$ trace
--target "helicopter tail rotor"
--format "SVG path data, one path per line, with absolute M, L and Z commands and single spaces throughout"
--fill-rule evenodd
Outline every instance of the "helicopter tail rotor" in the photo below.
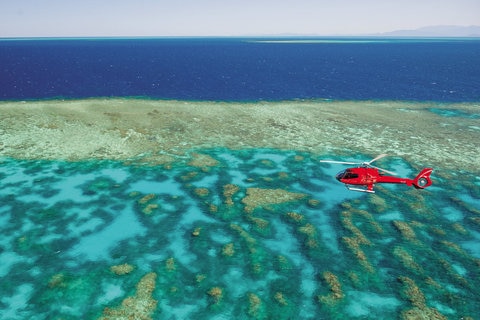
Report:
M 412 182 L 415 188 L 419 189 L 423 189 L 431 185 L 432 183 L 430 176 L 433 170 L 432 168 L 424 168 L 416 177 Z

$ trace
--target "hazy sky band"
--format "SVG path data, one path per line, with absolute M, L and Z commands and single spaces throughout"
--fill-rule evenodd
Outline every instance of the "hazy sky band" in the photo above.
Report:
M 330 35 L 347 34 L 368 34 L 403 29 L 412 29 L 432 25 L 480 25 L 480 0 L 287 0 L 128 0 L 14 0 L 0 0 L 0 37 L 75 36 L 228 36 L 278 34 Z

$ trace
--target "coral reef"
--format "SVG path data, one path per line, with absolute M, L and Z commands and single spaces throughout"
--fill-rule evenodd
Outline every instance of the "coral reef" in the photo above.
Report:
M 288 301 L 282 292 L 276 292 L 274 296 L 275 301 L 282 306 L 288 306 Z
M 180 176 L 180 179 L 185 182 L 188 181 L 195 179 L 198 175 L 199 173 L 196 171 L 190 171 Z
M 152 194 L 148 194 L 143 197 L 142 198 L 138 200 L 138 203 L 143 205 L 154 199 L 156 196 L 155 194 L 151 193 Z
M 468 234 L 468 232 L 465 228 L 464 226 L 463 226 L 459 223 L 455 223 L 453 224 L 452 225 L 452 229 L 459 233 L 459 234 L 463 234 L 464 235 Z
M 153 213 L 153 211 L 154 211 L 160 207 L 157 203 L 152 203 L 150 202 L 157 198 L 156 194 L 151 193 L 146 195 L 145 195 L 141 198 L 137 200 L 137 202 L 141 210 L 145 215 L 149 215 Z M 135 192 L 131 192 L 130 195 L 132 197 L 140 194 L 141 193 Z
M 354 225 L 352 221 L 352 217 L 350 213 L 345 211 L 341 213 L 342 219 L 341 219 L 343 227 L 345 228 L 353 233 L 354 237 L 356 240 L 358 244 L 368 245 L 372 245 L 371 241 L 367 239 L 365 235 L 356 227 Z
M 203 282 L 207 277 L 205 274 L 197 274 L 195 277 L 195 282 L 198 284 Z
M 288 218 L 297 223 L 301 223 L 306 218 L 303 215 L 295 212 L 288 212 L 286 215 Z
M 223 298 L 224 293 L 222 288 L 218 286 L 210 288 L 207 292 L 208 296 L 213 300 L 211 301 L 215 304 L 218 304 Z
M 248 293 L 248 309 L 247 314 L 256 319 L 261 319 L 265 318 L 264 312 L 265 314 L 265 308 L 264 304 L 260 298 L 259 296 L 254 293 Z
M 235 253 L 234 244 L 232 243 L 228 243 L 222 247 L 222 255 L 229 257 L 232 257 Z
M 219 163 L 217 160 L 206 154 L 192 153 L 193 159 L 187 164 L 194 167 L 205 168 L 217 166 Z
M 368 226 L 372 227 L 375 232 L 381 234 L 384 232 L 383 228 L 374 220 L 371 214 L 364 210 L 355 209 L 350 203 L 343 203 L 342 207 L 348 210 L 340 213 L 342 226 L 353 235 L 341 237 L 343 242 L 351 251 L 354 255 L 361 266 L 369 273 L 373 273 L 374 269 L 371 263 L 368 259 L 365 253 L 361 248 L 362 245 L 369 246 L 373 246 L 372 241 L 368 239 L 362 231 L 354 224 L 353 219 L 354 215 L 360 217 L 368 222 Z
M 398 279 L 403 285 L 403 293 L 412 305 L 413 307 L 410 309 L 403 311 L 400 318 L 407 320 L 422 319 L 426 319 L 447 320 L 448 318 L 441 314 L 437 309 L 433 308 L 427 306 L 425 297 L 423 293 L 416 284 L 413 280 L 407 277 L 399 277 Z
M 173 257 L 171 257 L 167 259 L 165 263 L 165 268 L 167 272 L 171 272 L 175 271 L 177 267 L 175 261 Z
M 284 203 L 285 202 L 296 201 L 305 198 L 307 194 L 290 192 L 282 189 L 273 189 L 251 188 L 247 188 L 246 192 L 246 196 L 241 201 L 245 206 L 245 212 L 252 212 L 255 208 L 267 205 Z
M 383 197 L 376 195 L 374 195 L 367 200 L 375 207 L 376 211 L 380 212 L 384 212 L 387 208 L 387 203 Z
M 223 194 L 225 198 L 225 204 L 230 205 L 230 206 L 234 204 L 232 198 L 234 194 L 238 192 L 240 188 L 236 185 L 232 184 L 228 184 L 223 186 Z
M 264 260 L 265 260 L 264 254 L 264 250 L 258 246 L 258 241 L 240 226 L 235 224 L 230 224 L 230 228 L 238 232 L 240 236 L 245 242 L 248 254 L 249 254 L 251 271 L 252 271 L 254 275 L 258 275 L 262 274 L 265 270 Z
M 336 275 L 329 271 L 325 271 L 324 273 L 323 271 L 322 277 L 329 287 L 331 292 L 327 295 L 318 296 L 318 300 L 323 303 L 329 305 L 335 304 L 336 303 L 340 300 L 344 298 L 344 294 L 342 290 L 341 285 Z
M 136 286 L 136 292 L 134 296 L 128 297 L 122 301 L 120 306 L 113 308 L 105 308 L 101 317 L 97 318 L 101 320 L 142 319 L 146 320 L 153 319 L 152 315 L 157 306 L 157 301 L 153 299 L 152 294 L 155 288 L 156 274 L 152 272 L 144 275 Z
M 264 230 L 265 229 L 269 226 L 269 222 L 266 220 L 261 218 L 255 217 L 251 215 L 248 215 L 247 219 L 254 225 L 256 229 Z
M 118 160 L 128 160 L 145 157 L 148 161 L 163 160 L 166 156 L 184 154 L 196 146 L 209 147 L 216 146 L 236 149 L 250 147 L 287 149 L 320 153 L 330 150 L 352 150 L 366 154 L 377 154 L 390 148 L 393 153 L 401 155 L 398 149 L 390 146 L 403 145 L 402 152 L 412 163 L 422 163 L 428 158 L 432 166 L 449 168 L 455 170 L 460 166 L 477 170 L 471 163 L 476 163 L 478 132 L 478 119 L 463 117 L 439 117 L 428 110 L 432 103 L 325 101 L 293 101 L 250 103 L 222 103 L 127 99 L 85 99 L 87 100 L 17 101 L 2 102 L 0 128 L 8 128 L 2 136 L 1 155 L 14 158 L 63 159 L 77 160 L 107 157 Z M 283 128 L 264 125 L 272 120 L 276 122 L 288 121 L 288 127 L 295 128 L 295 134 L 285 135 Z M 202 167 L 216 165 L 215 161 L 198 155 L 193 165 Z M 461 103 L 448 106 L 453 109 L 473 111 L 477 105 Z M 371 134 L 379 130 L 378 123 L 372 123 L 372 111 L 381 120 L 382 134 Z M 162 116 L 149 116 L 152 112 L 152 105 Z M 446 140 L 438 137 L 447 137 L 456 143 L 444 144 Z M 117 116 L 107 114 L 122 114 L 120 123 Z M 414 134 L 415 138 L 411 139 L 407 132 Z M 350 139 L 353 131 L 357 139 Z M 206 121 L 191 121 L 192 118 Z M 365 122 L 373 124 L 366 127 Z
M 134 269 L 134 266 L 131 265 L 127 263 L 123 263 L 125 264 L 115 265 L 110 267 L 110 271 L 118 275 L 123 275 L 131 273 Z
M 196 237 L 200 236 L 202 228 L 203 227 L 197 227 L 192 231 L 191 235 L 192 233 L 192 236 Z
M 364 252 L 360 247 L 360 243 L 359 243 L 357 238 L 351 237 L 342 237 L 343 242 L 352 252 L 361 265 L 362 265 L 367 272 L 372 273 L 374 272 L 374 269 Z
M 309 206 L 315 208 L 319 206 L 320 206 L 321 202 L 319 200 L 315 199 L 309 199 L 307 203 L 308 203 Z
M 424 272 L 423 268 L 416 262 L 415 261 L 413 257 L 403 248 L 398 246 L 396 246 L 393 251 L 393 255 L 398 259 L 400 260 L 404 267 L 414 272 L 419 274 L 423 274 Z
M 65 284 L 66 279 L 65 274 L 61 273 L 60 273 L 53 275 L 48 282 L 48 287 L 51 288 L 60 288 L 58 287 L 65 288 L 66 286 L 66 282 Z
M 395 227 L 401 234 L 404 239 L 411 241 L 417 242 L 417 240 L 416 235 L 414 231 L 410 226 L 409 224 L 403 221 L 400 221 L 396 220 L 392 222 Z
M 479 181 L 467 171 L 450 173 L 456 184 L 436 184 L 433 192 L 389 185 L 379 188 L 376 195 L 352 193 L 337 185 L 334 176 L 338 169 L 317 164 L 319 155 L 303 154 L 300 164 L 295 162 L 295 150 L 235 150 L 215 148 L 195 150 L 219 162 L 216 166 L 189 167 L 191 151 L 175 156 L 170 169 L 136 163 L 98 162 L 0 160 L 1 203 L 0 216 L 3 238 L 0 253 L 2 278 L 9 279 L 0 284 L 5 297 L 0 307 L 0 313 L 5 314 L 15 301 L 25 301 L 25 306 L 9 313 L 28 317 L 97 318 L 105 306 L 104 319 L 178 318 L 199 319 L 227 317 L 267 319 L 326 318 L 438 318 L 476 315 L 480 301 L 478 297 L 480 262 L 476 238 L 480 229 L 475 221 L 478 196 L 463 180 Z M 134 282 L 151 270 L 158 273 L 156 280 L 144 280 L 157 290 L 142 296 Z M 449 196 L 455 191 L 462 196 L 455 202 Z M 403 160 L 394 160 L 411 170 Z
M 147 204 L 142 210 L 143 213 L 147 215 L 149 215 L 153 213 L 153 211 L 159 208 L 159 205 L 155 203 L 149 203 L 151 204 Z
M 200 197 L 205 197 L 209 195 L 210 191 L 206 188 L 195 188 L 194 191 L 195 194 Z

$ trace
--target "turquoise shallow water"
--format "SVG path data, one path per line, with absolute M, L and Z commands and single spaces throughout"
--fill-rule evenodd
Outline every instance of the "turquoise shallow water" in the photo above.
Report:
M 245 150 L 210 149 L 195 151 L 205 156 L 191 155 L 164 166 L 154 166 L 108 161 L 65 162 L 0 159 L 0 278 L 0 312 L 2 319 L 22 319 L 99 318 L 106 307 L 114 309 L 139 292 L 138 283 L 147 274 L 156 273 L 155 287 L 150 296 L 158 302 L 147 314 L 156 319 L 229 319 L 233 318 L 272 319 L 339 319 L 352 318 L 393 319 L 415 308 L 426 314 L 433 308 L 448 318 L 476 317 L 480 306 L 480 179 L 468 173 L 433 171 L 434 186 L 424 190 L 411 189 L 403 185 L 377 186 L 375 195 L 347 191 L 333 176 L 344 166 L 322 164 L 318 155 L 271 149 L 251 149 Z M 407 176 L 414 176 L 417 172 L 401 159 L 382 159 L 382 166 Z M 125 264 L 134 268 L 118 275 L 110 267 Z

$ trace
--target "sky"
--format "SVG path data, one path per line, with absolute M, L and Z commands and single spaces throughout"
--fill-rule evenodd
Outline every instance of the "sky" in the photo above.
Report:
M 402 29 L 414 29 L 426 26 L 439 25 L 480 25 L 480 0 L 0 0 L 0 38 L 11 37 L 39 37 L 168 36 L 242 36 L 295 34 L 296 35 L 354 35 L 379 33 Z

